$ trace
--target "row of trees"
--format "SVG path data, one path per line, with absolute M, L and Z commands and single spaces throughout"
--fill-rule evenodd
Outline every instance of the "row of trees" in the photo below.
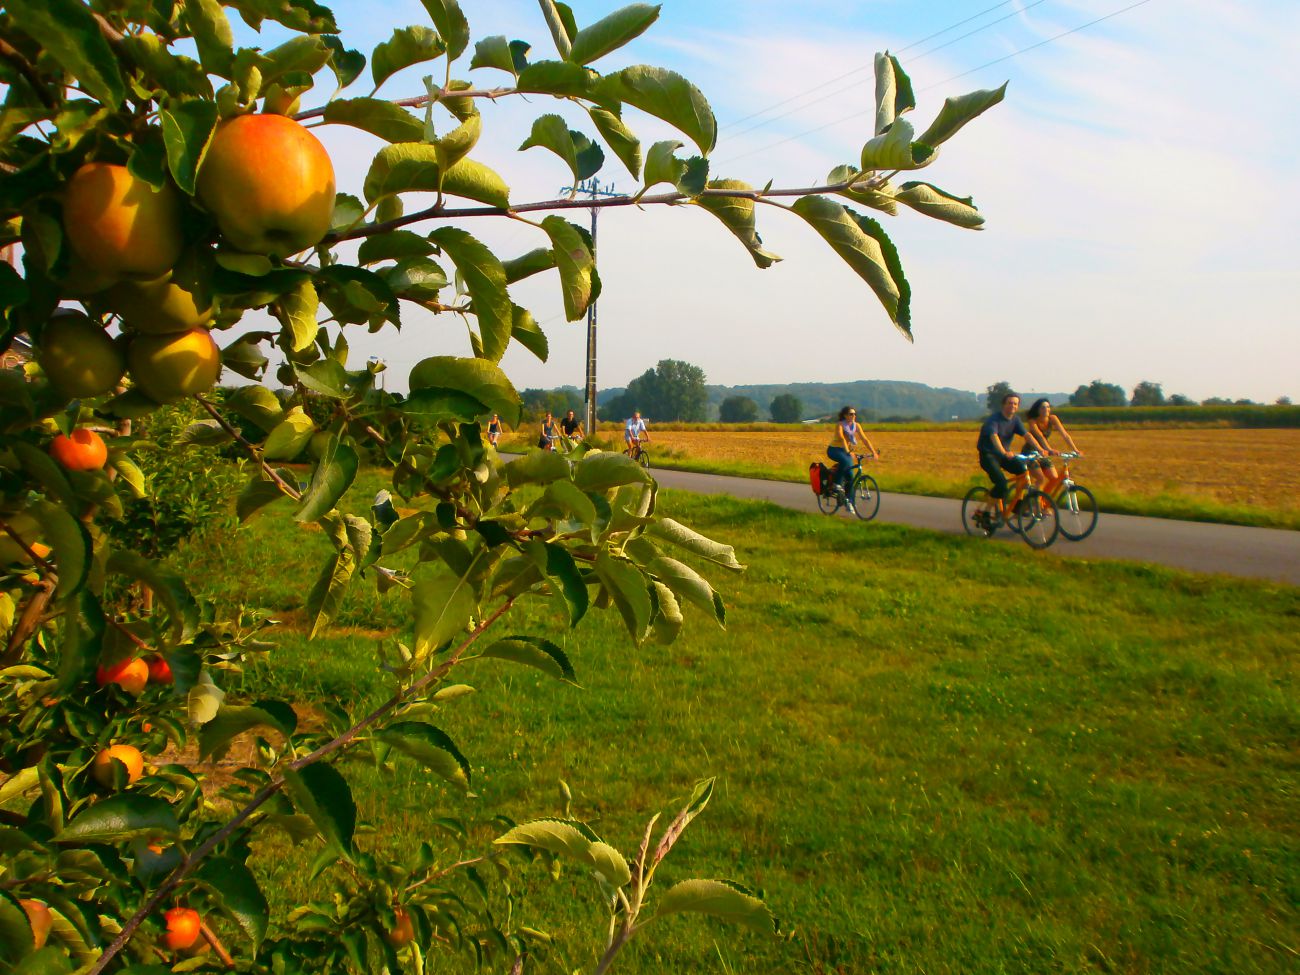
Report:
M 1069 398 L 1068 405 L 1073 407 L 1172 406 L 1189 406 L 1260 405 L 1246 398 L 1234 400 L 1220 397 L 1213 397 L 1199 402 L 1182 394 L 1165 394 L 1161 384 L 1145 380 L 1138 383 L 1129 395 L 1122 386 L 1097 379 L 1088 384 L 1081 384 Z M 986 387 L 986 402 L 990 411 L 999 409 L 1005 395 L 1015 391 L 1008 382 L 1002 381 Z M 1276 400 L 1276 405 L 1290 405 L 1290 397 L 1282 396 Z
M 759 406 L 753 399 L 743 396 L 732 396 L 723 400 L 719 409 L 719 421 L 727 423 L 737 423 L 754 422 L 759 420 Z M 804 409 L 802 401 L 792 394 L 780 394 L 772 399 L 769 405 L 769 414 L 773 422 L 782 423 L 791 423 L 800 422 L 804 417 Z

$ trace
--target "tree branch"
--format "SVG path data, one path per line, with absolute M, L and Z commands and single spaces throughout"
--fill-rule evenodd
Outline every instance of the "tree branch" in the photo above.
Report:
M 383 99 L 389 103 L 402 107 L 422 108 L 429 104 L 452 98 L 481 98 L 494 101 L 499 98 L 511 95 L 520 95 L 529 94 L 513 88 L 502 87 L 491 89 L 474 89 L 458 90 L 443 88 L 428 94 L 397 99 Z M 327 106 L 316 108 L 297 113 L 291 117 L 298 121 L 324 117 Z
M 283 787 L 285 779 L 281 776 L 264 786 L 225 826 L 212 834 L 185 859 L 126 923 L 119 934 L 97 959 L 85 975 L 100 975 L 130 939 L 145 918 L 154 912 L 192 871 L 196 865 L 232 834 Z M 515 597 L 511 597 L 478 625 L 441 665 L 392 697 L 350 728 L 311 753 L 290 763 L 288 768 L 298 771 L 347 746 L 359 733 L 377 722 L 405 701 L 431 684 L 441 679 L 457 665 L 468 648 L 512 607 Z
M 243 446 L 252 458 L 257 461 L 263 473 L 279 487 L 283 493 L 296 501 L 301 500 L 301 493 L 295 488 L 290 485 L 272 468 L 267 463 L 258 449 L 244 438 L 237 430 L 224 419 L 210 402 L 201 396 L 196 395 L 195 398 L 205 410 L 215 419 L 225 432 L 230 435 Z
M 22 54 L 5 40 L 0 37 L 0 56 L 10 63 L 20 73 L 36 95 L 47 108 L 53 108 L 56 104 L 53 96 L 45 87 L 35 69 Z

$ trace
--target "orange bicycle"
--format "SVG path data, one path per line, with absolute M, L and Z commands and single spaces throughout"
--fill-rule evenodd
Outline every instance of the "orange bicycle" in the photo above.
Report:
M 1033 549 L 1043 549 L 1054 543 L 1059 531 L 1057 507 L 1051 497 L 1035 488 L 1030 487 L 1030 475 L 1027 471 L 1010 479 L 1011 491 L 1004 505 L 992 496 L 990 487 L 978 486 L 970 489 L 962 502 L 962 522 L 967 533 L 973 536 L 991 538 L 1004 523 L 1022 537 Z M 1025 462 L 1036 458 L 1037 454 L 1019 454 L 1017 458 Z

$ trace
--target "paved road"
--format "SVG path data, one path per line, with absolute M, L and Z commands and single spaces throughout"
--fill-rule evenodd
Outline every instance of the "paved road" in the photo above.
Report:
M 1300 532 L 1108 514 L 1103 512 L 1095 533 L 1083 542 L 1073 543 L 1061 538 L 1047 551 L 1056 556 L 1137 560 L 1203 572 L 1217 572 L 1300 585 Z M 664 470 L 653 471 L 661 486 L 708 494 L 722 494 L 766 500 L 795 510 L 816 511 L 815 499 L 809 488 L 802 484 Z M 962 535 L 959 501 L 947 499 L 883 493 L 877 519 Z M 998 533 L 1005 543 L 1025 544 L 1006 531 Z

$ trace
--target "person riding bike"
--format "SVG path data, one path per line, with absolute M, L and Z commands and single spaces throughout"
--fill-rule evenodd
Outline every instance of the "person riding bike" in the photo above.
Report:
M 581 420 L 577 419 L 574 410 L 569 410 L 564 418 L 560 421 L 560 425 L 563 436 L 570 441 L 581 440 L 584 436 L 583 426 Z
M 559 436 L 559 430 L 552 413 L 548 410 L 542 423 L 538 443 L 538 447 L 548 451 L 553 451 L 555 442 Z
M 1049 441 L 1053 432 L 1059 431 L 1070 451 L 1082 455 L 1080 451 L 1058 416 L 1053 413 L 1050 401 L 1043 397 L 1034 402 L 1027 413 L 1028 427 L 1035 434 L 1045 453 L 1036 463 L 1043 473 L 1044 479 L 1038 488 L 1051 496 L 1066 475 L 1063 469 L 1059 474 L 1049 456 L 1060 452 L 1051 449 Z
M 857 442 L 860 435 L 865 452 L 864 456 L 879 457 L 878 453 L 856 421 L 856 409 L 846 405 L 840 410 L 832 441 L 827 448 L 827 456 L 836 462 L 835 474 L 836 482 L 835 489 L 838 495 L 846 499 L 845 504 L 851 513 L 856 513 L 850 494 L 855 460 L 854 455 L 861 452 Z
M 493 413 L 492 417 L 487 427 L 488 439 L 491 446 L 496 447 L 502 434 L 502 424 L 498 413 Z
M 997 500 L 999 508 L 1005 511 L 1005 503 L 1008 497 L 1008 482 L 1004 471 L 1019 476 L 1029 469 L 1027 462 L 1020 459 L 1009 447 L 1016 435 L 1024 438 L 1026 450 L 1041 450 L 1045 452 L 1047 448 L 1038 442 L 1035 436 L 1024 424 L 1018 415 L 1020 396 L 1015 393 L 1007 393 L 1003 398 L 1000 410 L 990 415 L 981 425 L 977 445 L 980 466 L 989 477 L 992 484 L 991 496 Z M 1036 470 L 1030 473 L 1037 483 L 1041 480 L 1042 474 Z
M 635 459 L 639 452 L 641 443 L 650 441 L 645 420 L 641 416 L 640 411 L 634 411 L 631 417 L 625 421 L 624 436 L 627 454 Z

